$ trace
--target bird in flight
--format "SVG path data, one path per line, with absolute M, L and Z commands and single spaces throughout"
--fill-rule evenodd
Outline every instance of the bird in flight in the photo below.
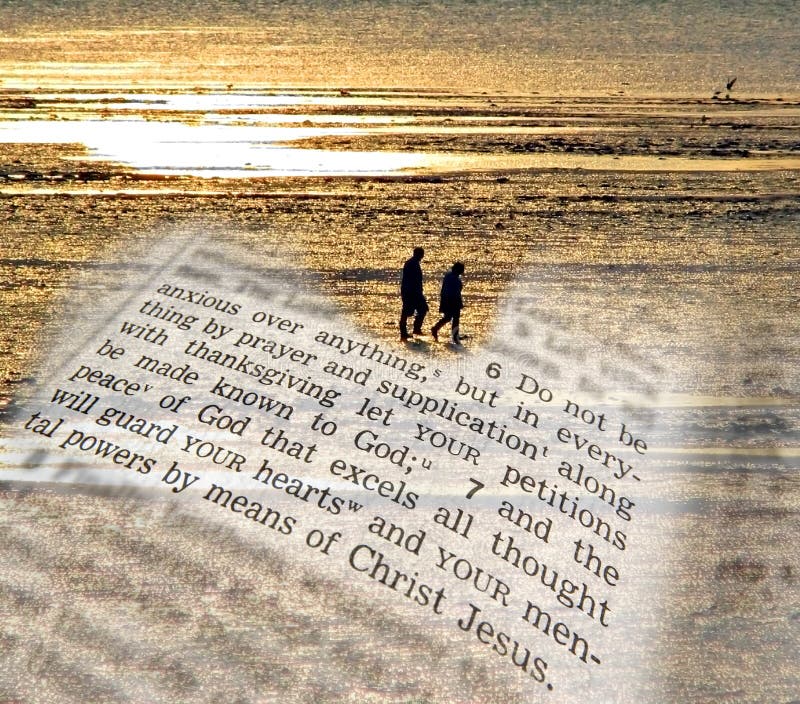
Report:
M 730 92 L 736 82 L 737 77 L 733 77 L 728 80 L 725 86 L 726 93 L 725 98 L 726 100 L 730 100 Z M 713 94 L 712 99 L 717 100 L 723 91 L 720 90 L 716 90 Z

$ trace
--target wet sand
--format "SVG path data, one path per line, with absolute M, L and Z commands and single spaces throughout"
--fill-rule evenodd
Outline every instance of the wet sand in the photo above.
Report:
M 689 320 L 678 311 L 702 290 L 708 305 L 689 314 L 713 318 L 719 336 L 741 333 L 752 341 L 766 336 L 746 331 L 781 329 L 785 340 L 797 339 L 796 297 L 790 286 L 798 259 L 795 232 L 800 161 L 800 106 L 772 101 L 587 99 L 433 96 L 384 93 L 342 96 L 332 91 L 299 93 L 283 98 L 255 93 L 202 95 L 167 92 L 162 96 L 109 93 L 8 93 L 0 102 L 0 179 L 4 212 L 4 328 L 11 353 L 0 373 L 5 385 L 21 377 L 34 332 L 69 272 L 116 257 L 119 243 L 162 236 L 163 228 L 214 229 L 253 248 L 275 241 L 370 333 L 393 340 L 398 268 L 415 243 L 428 247 L 428 292 L 433 299 L 439 277 L 456 258 L 467 262 L 465 323 L 479 345 L 488 339 L 499 300 L 514 277 L 534 265 L 549 279 L 574 277 L 606 300 L 610 294 L 627 336 L 647 345 L 645 330 L 636 330 L 643 316 L 665 319 L 682 338 L 698 334 L 678 327 Z M 276 170 L 242 162 L 260 146 L 247 131 L 234 138 L 242 124 L 262 135 L 297 113 L 303 120 L 283 129 L 270 149 L 291 165 L 294 151 L 318 148 L 356 164 L 364 152 L 379 157 L 410 153 L 424 159 L 417 168 L 397 170 L 389 158 L 378 175 L 269 177 Z M 57 141 L 60 123 L 91 144 L 95 132 L 105 123 L 116 123 L 120 134 L 135 128 L 142 139 L 138 164 L 108 162 L 100 145 L 13 142 L 33 133 Z M 195 163 L 158 167 L 163 126 L 175 127 L 196 141 L 186 144 Z M 332 121 L 358 117 L 353 136 L 305 135 L 309 122 L 325 133 Z M 219 165 L 209 167 L 220 137 L 199 130 L 226 127 L 225 145 L 252 150 L 223 149 Z M 764 395 L 797 385 L 766 379 L 749 381 Z M 771 361 L 787 371 L 795 354 L 791 344 Z M 581 316 L 581 305 L 559 296 L 557 310 Z M 666 285 L 681 287 L 687 295 L 664 301 Z M 734 388 L 743 381 L 726 376 L 716 381 Z M 249 178 L 215 178 L 219 169 Z M 468 132 L 441 135 L 443 125 Z M 552 134 L 531 136 L 531 124 Z M 736 308 L 733 321 L 720 308 Z M 373 124 L 388 119 L 394 126 Z
M 798 566 L 794 541 L 800 522 L 797 470 L 800 318 L 796 283 L 800 266 L 800 111 L 792 101 L 631 100 L 405 95 L 397 103 L 328 93 L 333 104 L 254 108 L 178 110 L 93 100 L 8 93 L 0 104 L 1 124 L 133 120 L 186 127 L 319 126 L 357 130 L 353 135 L 320 134 L 290 145 L 327 150 L 421 155 L 415 171 L 371 175 L 270 177 L 237 158 L 235 179 L 183 174 L 207 162 L 164 169 L 147 153 L 138 164 L 109 162 L 80 144 L 0 144 L 0 206 L 3 212 L 0 306 L 0 392 L 6 400 L 35 380 L 40 330 L 58 321 L 61 301 L 93 271 L 93 298 L 112 290 L 137 251 L 177 230 L 222 238 L 268 256 L 274 246 L 290 257 L 306 286 L 332 299 L 369 337 L 396 345 L 397 273 L 413 245 L 425 245 L 429 299 L 452 260 L 466 261 L 464 326 L 476 351 L 490 342 L 500 312 L 511 299 L 535 301 L 576 338 L 588 356 L 609 356 L 620 342 L 659 363 L 666 392 L 687 395 L 687 404 L 663 411 L 656 444 L 684 452 L 659 456 L 660 468 L 646 492 L 653 505 L 641 527 L 643 541 L 664 558 L 635 577 L 659 596 L 659 610 L 645 601 L 634 610 L 653 637 L 646 667 L 620 662 L 613 674 L 625 680 L 633 670 L 650 679 L 624 684 L 620 701 L 789 702 L 796 698 Z M 510 701 L 526 699 L 484 654 L 469 658 L 423 624 L 406 625 L 353 607 L 298 571 L 282 574 L 278 557 L 158 502 L 143 504 L 113 497 L 15 490 L 4 493 L 2 636 L 14 676 L 0 680 L 0 694 L 14 701 L 219 701 Z M 687 453 L 686 448 L 720 448 L 717 456 Z M 368 120 L 398 120 L 390 131 Z M 741 399 L 730 407 L 713 399 Z

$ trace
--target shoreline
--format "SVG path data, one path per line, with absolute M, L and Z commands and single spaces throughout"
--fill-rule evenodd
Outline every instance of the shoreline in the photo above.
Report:
M 547 173 L 556 169 L 613 173 L 627 171 L 647 172 L 800 171 L 800 103 L 766 102 L 768 110 L 754 109 L 752 100 L 676 101 L 660 97 L 656 113 L 649 102 L 628 97 L 580 98 L 528 97 L 521 101 L 506 97 L 387 93 L 379 101 L 353 91 L 342 97 L 337 91 L 287 94 L 274 91 L 196 93 L 170 90 L 167 94 L 149 93 L 140 101 L 134 92 L 76 93 L 81 99 L 55 97 L 36 92 L 4 101 L 0 90 L 0 139 L 8 163 L 0 165 L 0 176 L 7 184 L 34 181 L 101 181 L 196 176 L 208 179 L 247 179 L 309 177 L 400 178 L 412 176 L 448 177 L 484 173 Z M 42 168 L 28 167 L 26 159 L 43 162 Z M 587 103 L 602 108 L 587 113 Z M 75 161 L 75 171 L 64 167 Z

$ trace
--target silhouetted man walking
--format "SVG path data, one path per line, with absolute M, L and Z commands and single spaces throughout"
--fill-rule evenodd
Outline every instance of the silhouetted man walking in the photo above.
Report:
M 406 319 L 415 314 L 413 329 L 413 334 L 418 335 L 422 334 L 422 325 L 429 308 L 423 292 L 423 276 L 420 262 L 424 256 L 424 250 L 421 246 L 413 249 L 413 256 L 406 261 L 403 268 L 401 283 L 401 290 L 402 308 L 399 327 L 402 341 L 409 339 Z
M 462 295 L 462 283 L 461 276 L 465 271 L 464 263 L 456 262 L 443 278 L 440 297 L 440 305 L 439 309 L 443 316 L 433 327 L 431 331 L 433 338 L 438 341 L 438 333 L 441 327 L 452 320 L 451 335 L 453 344 L 460 344 L 459 327 L 461 310 L 464 306 Z

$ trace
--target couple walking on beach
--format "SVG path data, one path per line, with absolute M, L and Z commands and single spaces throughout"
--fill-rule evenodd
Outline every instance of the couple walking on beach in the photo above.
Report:
M 424 295 L 421 262 L 424 256 L 424 248 L 416 247 L 411 258 L 407 260 L 403 268 L 401 282 L 401 290 L 402 308 L 399 327 L 402 340 L 409 340 L 407 319 L 414 315 L 413 335 L 421 335 L 423 322 L 429 307 Z M 460 312 L 463 307 L 461 276 L 465 269 L 464 264 L 456 261 L 448 272 L 444 275 L 441 288 L 439 310 L 443 317 L 430 329 L 433 339 L 438 341 L 438 332 L 446 323 L 451 323 L 451 339 L 454 344 L 460 344 L 461 340 L 459 333 Z

